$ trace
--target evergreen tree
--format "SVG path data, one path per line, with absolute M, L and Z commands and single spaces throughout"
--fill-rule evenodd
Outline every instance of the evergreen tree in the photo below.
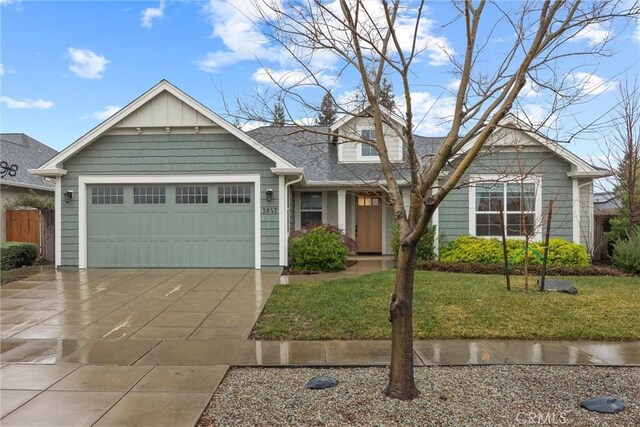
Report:
M 392 83 L 385 77 L 383 77 L 380 86 L 379 101 L 381 105 L 391 111 L 395 109 L 396 105 L 395 96 L 393 89 Z
M 284 126 L 285 122 L 285 115 L 284 104 L 282 98 L 278 97 L 274 106 L 273 113 L 272 125 L 280 127 Z
M 324 126 L 329 126 L 333 124 L 336 120 L 337 116 L 337 108 L 331 95 L 330 91 L 325 93 L 322 99 L 320 110 L 316 119 L 316 124 Z

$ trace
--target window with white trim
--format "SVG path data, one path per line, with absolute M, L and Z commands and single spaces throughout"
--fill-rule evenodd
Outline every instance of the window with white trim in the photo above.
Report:
M 218 187 L 218 204 L 247 204 L 251 203 L 251 185 L 239 185 L 222 185 Z
M 361 157 L 377 157 L 377 152 L 375 148 L 370 144 L 360 143 L 360 153 Z M 360 133 L 361 138 L 367 141 L 374 142 L 376 138 L 374 129 L 362 129 Z
M 176 186 L 176 204 L 208 204 L 208 186 Z
M 483 183 L 475 185 L 475 235 L 486 237 L 499 237 L 503 234 L 501 226 L 505 225 L 507 237 L 520 237 L 534 234 L 536 213 L 536 187 L 534 182 L 524 182 L 494 183 Z M 501 208 L 503 212 L 503 218 L 499 217 Z
M 301 226 L 305 226 L 322 223 L 322 212 L 323 204 L 322 206 L 323 199 L 322 192 L 300 192 L 300 210 L 301 220 L 300 222 Z
M 123 204 L 124 200 L 123 191 L 123 187 L 101 186 L 93 186 L 91 190 L 91 204 L 96 205 Z
M 151 186 L 142 186 L 138 187 L 133 187 L 133 204 L 166 204 L 166 194 L 165 187 Z

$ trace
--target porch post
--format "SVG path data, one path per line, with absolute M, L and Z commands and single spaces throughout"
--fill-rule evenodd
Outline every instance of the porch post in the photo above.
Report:
M 337 190 L 338 206 L 338 228 L 344 232 L 346 232 L 346 190 Z

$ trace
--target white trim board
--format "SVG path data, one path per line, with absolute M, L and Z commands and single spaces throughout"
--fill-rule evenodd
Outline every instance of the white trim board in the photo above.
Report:
M 80 269 L 87 269 L 87 186 L 93 184 L 170 184 L 193 183 L 254 183 L 254 214 L 254 228 L 255 236 L 254 269 L 261 269 L 261 183 L 259 174 L 249 174 L 247 175 L 165 175 L 161 176 L 155 175 L 78 175 L 78 265 Z M 56 207 L 63 202 L 58 198 L 56 202 Z M 56 220 L 60 217 L 56 211 Z
M 495 182 L 504 185 L 510 182 L 516 182 L 522 179 L 516 175 L 490 175 L 478 174 L 470 177 L 469 182 L 468 204 L 469 226 L 469 235 L 476 236 L 476 184 L 479 182 Z M 542 193 L 543 189 L 542 184 L 542 177 L 538 175 L 531 175 L 522 180 L 524 183 L 534 183 L 535 187 L 535 214 L 534 221 L 535 231 L 533 239 L 538 241 L 542 240 Z M 501 236 L 477 236 L 484 238 L 496 238 Z M 506 236 L 509 238 L 522 238 L 522 236 Z M 504 215 L 508 214 L 505 210 Z
M 157 84 L 106 120 L 81 137 L 53 158 L 37 169 L 39 175 L 51 173 L 56 169 L 60 170 L 63 162 L 76 154 L 104 134 L 134 111 L 164 91 L 168 92 L 222 128 L 276 163 L 276 168 L 294 168 L 293 165 L 225 120 L 220 116 L 176 87 L 166 80 L 162 80 Z

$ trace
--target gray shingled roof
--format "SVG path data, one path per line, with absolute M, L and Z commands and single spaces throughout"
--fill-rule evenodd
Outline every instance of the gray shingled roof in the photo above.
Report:
M 9 166 L 14 164 L 18 166 L 15 177 L 8 174 L 1 178 L 3 184 L 11 184 L 12 182 L 23 186 L 33 186 L 54 189 L 55 185 L 38 176 L 31 175 L 27 170 L 37 168 L 57 154 L 57 151 L 47 146 L 23 133 L 2 133 L 0 136 L 0 160 L 7 162 Z
M 347 181 L 372 181 L 384 179 L 379 164 L 360 164 L 356 163 L 346 164 L 338 162 L 338 155 L 337 144 L 329 142 L 328 136 L 321 133 L 328 132 L 328 127 L 314 126 L 303 129 L 291 126 L 278 127 L 274 126 L 266 126 L 246 132 L 253 138 L 297 167 L 304 168 L 307 181 L 318 182 Z M 431 138 L 415 136 L 417 151 L 423 158 L 433 155 L 443 138 Z M 408 178 L 408 168 L 406 163 L 397 164 L 396 173 L 396 178 Z

